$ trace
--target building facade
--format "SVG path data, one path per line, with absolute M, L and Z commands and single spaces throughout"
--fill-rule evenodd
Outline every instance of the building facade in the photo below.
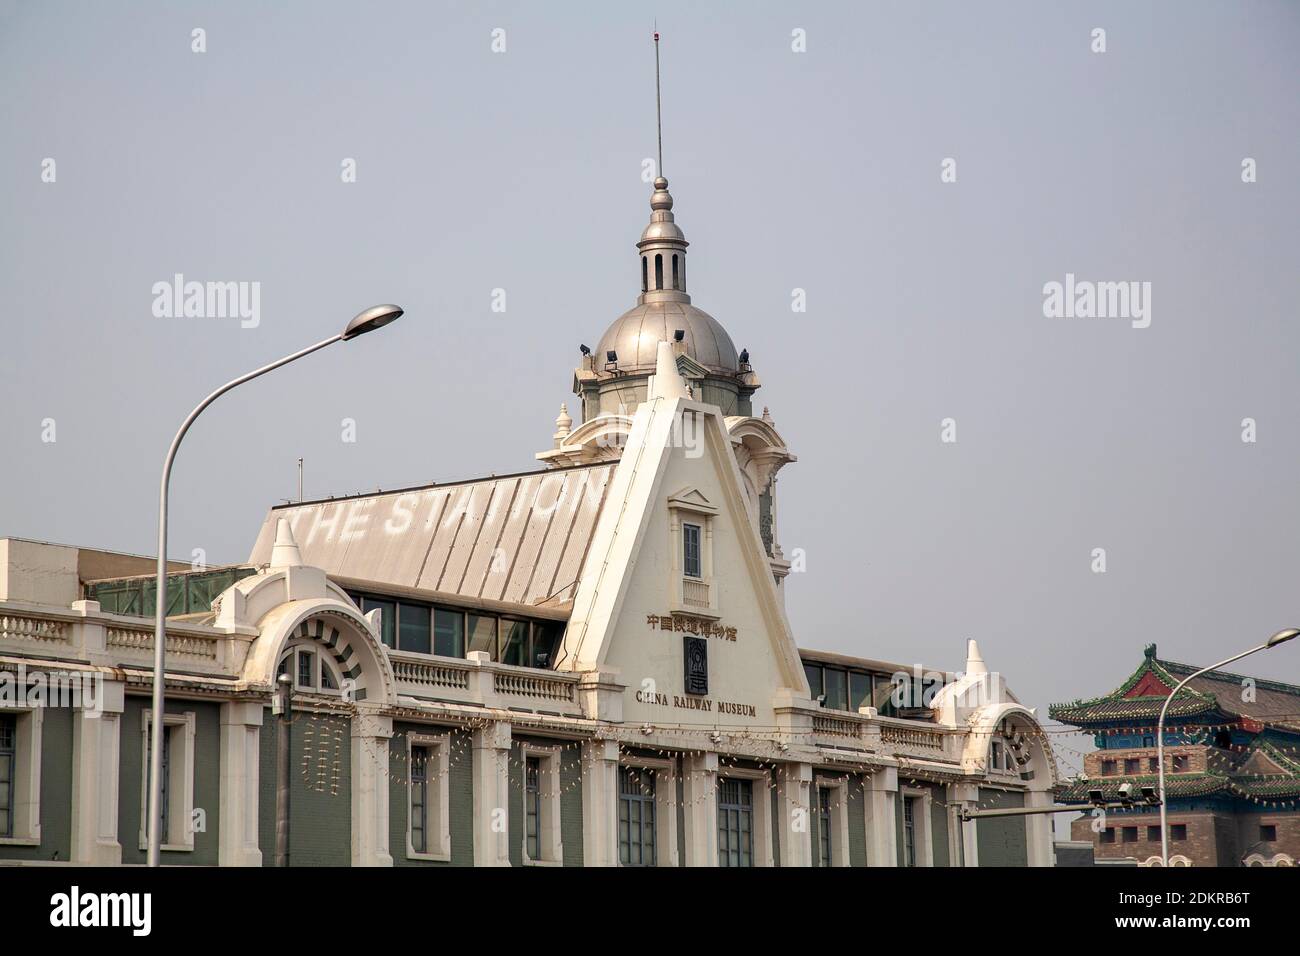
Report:
M 1051 805 L 1058 771 L 1035 716 L 984 663 L 972 640 L 960 672 L 799 649 L 783 600 L 791 568 L 778 533 L 777 472 L 795 459 L 769 413 L 752 414 L 758 375 L 719 322 L 693 305 L 686 286 L 686 238 L 675 222 L 667 180 L 657 179 L 637 253 L 641 292 L 574 370 L 580 424 L 563 407 L 540 471 L 271 508 L 243 566 L 210 570 L 177 569 L 169 578 L 163 788 L 164 864 L 273 865 L 278 809 L 287 806 L 289 865 L 906 866 L 1053 865 L 1050 816 L 961 820 L 962 809 Z M 153 641 L 151 560 L 9 538 L 0 545 L 0 862 L 143 863 Z M 278 681 L 293 687 L 288 713 L 276 707 Z M 276 780 L 289 767 L 288 800 L 277 800 Z
M 1300 854 L 1300 686 L 1218 672 L 1194 678 L 1169 706 L 1164 741 L 1170 866 L 1294 866 Z M 1087 800 L 1089 791 L 1101 790 L 1108 800 L 1117 800 L 1121 783 L 1158 787 L 1157 721 L 1161 707 L 1177 683 L 1200 668 L 1158 658 L 1155 644 L 1147 646 L 1142 663 L 1119 688 L 1102 697 L 1050 707 L 1052 718 L 1093 732 L 1097 750 L 1085 756 L 1083 775 L 1060 794 L 1065 801 Z M 1159 807 L 1108 810 L 1104 816 L 1087 814 L 1071 822 L 1072 838 L 1092 841 L 1098 861 L 1133 858 L 1141 865 L 1161 865 Z

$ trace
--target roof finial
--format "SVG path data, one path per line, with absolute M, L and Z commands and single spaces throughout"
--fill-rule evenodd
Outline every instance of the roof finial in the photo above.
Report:
M 662 160 L 662 126 L 659 45 L 660 38 L 656 20 L 654 34 L 656 77 L 656 114 L 657 136 L 657 158 L 656 177 L 663 177 Z

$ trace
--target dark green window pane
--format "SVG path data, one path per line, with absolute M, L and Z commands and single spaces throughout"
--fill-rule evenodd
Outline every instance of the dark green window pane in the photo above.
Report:
M 363 601 L 362 609 L 365 614 L 377 609 L 381 612 L 380 630 L 382 642 L 390 648 L 396 647 L 396 603 L 388 600 L 382 600 L 366 597 Z
M 465 616 L 464 612 L 441 608 L 434 608 L 434 654 L 445 656 L 463 658 L 465 654 L 465 643 L 464 636 Z
M 556 621 L 534 621 L 532 627 L 532 637 L 533 643 L 531 660 L 526 662 L 530 666 L 538 668 L 549 668 L 554 666 L 564 630 L 564 623 Z
M 467 639 L 469 651 L 483 651 L 488 653 L 492 660 L 498 660 L 496 641 L 497 637 L 497 619 L 492 616 L 467 614 Z
M 859 672 L 849 672 L 849 709 L 856 712 L 865 704 L 872 707 L 871 694 L 871 675 Z
M 810 692 L 810 696 L 815 700 L 823 693 L 822 674 L 822 669 L 820 665 L 804 664 L 805 673 L 808 681 Z
M 845 671 L 827 667 L 824 671 L 824 691 L 826 698 L 824 705 L 827 709 L 846 710 L 848 701 L 847 682 L 847 676 Z
M 873 695 L 874 705 L 882 716 L 894 716 L 897 711 L 893 701 L 894 684 L 888 676 L 878 674 L 873 676 Z
M 431 653 L 431 621 L 430 608 L 426 606 L 401 603 L 398 610 L 399 639 L 398 646 L 400 650 L 421 653 Z
M 501 619 L 501 640 L 502 654 L 501 659 L 503 663 L 520 666 L 525 665 L 527 657 L 530 627 L 528 622 L 508 619 Z

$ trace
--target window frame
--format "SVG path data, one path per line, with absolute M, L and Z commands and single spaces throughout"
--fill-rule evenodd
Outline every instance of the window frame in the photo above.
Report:
M 193 852 L 195 839 L 193 825 L 196 719 L 194 710 L 181 713 L 163 713 L 164 728 L 172 731 L 163 735 L 169 749 L 165 759 L 168 766 L 168 808 L 166 832 L 161 835 L 161 850 L 171 852 Z M 144 709 L 141 721 L 142 760 L 139 849 L 148 850 L 149 811 L 148 807 L 151 746 L 152 709 Z
M 297 694 L 342 697 L 346 678 L 326 646 L 313 638 L 295 637 L 282 649 L 276 672 L 277 676 L 287 673 L 293 678 L 293 693 Z M 302 665 L 301 660 L 304 655 L 313 659 L 310 669 L 314 683 L 310 685 L 300 683 Z M 334 686 L 326 687 L 322 678 L 323 673 L 328 673 Z
M 827 791 L 831 793 L 830 812 L 830 819 L 826 821 L 831 836 L 829 858 L 831 867 L 850 867 L 849 850 L 849 814 L 848 810 L 849 778 L 845 776 L 814 776 L 814 792 L 817 796 L 816 810 L 819 824 L 823 815 L 820 799 L 821 790 Z M 821 830 L 819 829 L 819 849 L 821 840 Z
M 753 818 L 751 822 L 752 857 L 752 867 L 771 867 L 776 864 L 772 846 L 773 821 L 770 795 L 771 775 L 770 771 L 739 767 L 727 767 L 725 772 L 718 772 L 714 790 L 715 801 L 720 807 L 721 785 L 725 779 L 740 779 L 750 781 L 753 795 Z M 715 813 L 714 827 L 717 833 L 718 825 Z M 721 843 L 718 848 L 720 864 Z
M 655 781 L 655 867 L 677 867 L 679 863 L 677 839 L 677 808 L 676 797 L 678 778 L 673 760 L 624 754 L 619 757 L 619 772 L 626 768 L 651 772 Z
M 720 513 L 696 488 L 688 487 L 668 498 L 669 522 L 668 532 L 672 558 L 671 593 L 671 609 L 676 612 L 714 619 L 718 618 L 718 589 L 714 580 L 713 546 L 716 516 Z M 687 575 L 685 525 L 699 527 L 698 575 Z M 696 419 L 689 426 L 683 420 L 682 428 L 692 427 L 701 435 L 703 426 Z M 693 599 L 687 602 L 688 586 Z M 686 410 L 682 417 L 695 414 Z M 701 592 L 708 600 L 700 601 Z
M 406 734 L 407 785 L 406 790 L 407 797 L 406 855 L 408 859 L 438 862 L 451 862 L 450 808 L 449 804 L 450 738 L 449 733 L 433 734 Z M 413 753 L 416 748 L 424 748 L 430 752 L 426 769 L 425 792 L 425 825 L 426 849 L 421 851 L 414 850 L 411 814 L 414 783 L 414 765 Z
M 563 847 L 561 823 L 561 747 L 522 741 L 520 745 L 520 760 L 523 766 L 521 787 L 524 803 L 520 832 L 523 864 L 527 866 L 561 866 L 563 862 Z M 538 838 L 539 857 L 535 859 L 528 854 L 527 814 L 528 788 L 528 762 L 531 758 L 538 761 Z
M 934 867 L 933 833 L 931 828 L 933 795 L 931 789 L 914 787 L 899 787 L 899 800 L 913 800 L 913 825 L 915 860 L 910 866 L 920 868 Z M 906 837 L 907 805 L 903 805 L 904 836 Z M 904 866 L 908 865 L 904 856 Z
M 35 846 L 41 843 L 41 803 L 40 799 L 44 708 L 5 708 L 2 715 L 14 718 L 14 736 L 12 757 L 10 793 L 12 827 L 9 835 L 0 836 L 0 846 Z
M 617 797 L 618 805 L 618 849 L 620 866 L 632 868 L 657 867 L 660 845 L 659 836 L 659 781 L 651 770 L 620 764 L 617 769 L 618 777 Z M 640 862 L 630 861 L 635 848 Z M 636 823 L 636 835 L 632 833 L 634 816 Z

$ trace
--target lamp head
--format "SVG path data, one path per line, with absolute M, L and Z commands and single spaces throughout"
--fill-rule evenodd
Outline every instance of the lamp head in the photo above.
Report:
M 1300 629 L 1293 628 L 1289 628 L 1280 631 L 1271 636 L 1266 643 L 1267 648 L 1271 648 L 1294 638 L 1300 635 Z
M 374 306 L 361 312 L 349 322 L 341 337 L 343 341 L 346 341 L 389 324 L 401 316 L 405 312 L 401 307 L 390 304 L 383 304 Z

